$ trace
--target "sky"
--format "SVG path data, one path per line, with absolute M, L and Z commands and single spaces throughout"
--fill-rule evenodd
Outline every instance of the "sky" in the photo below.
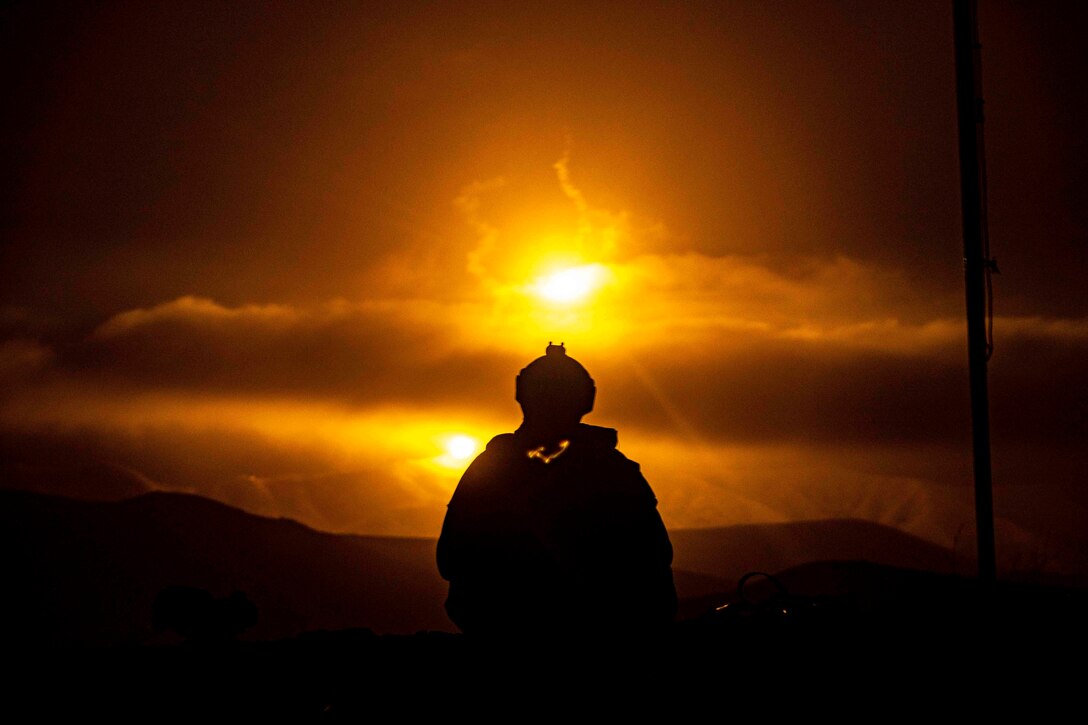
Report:
M 8 485 L 95 497 L 142 490 L 188 491 L 330 531 L 434 537 L 469 452 L 519 424 L 513 377 L 554 340 L 588 368 L 598 384 L 597 408 L 585 421 L 618 429 L 621 451 L 641 464 L 669 528 L 851 517 L 884 523 L 973 556 L 974 532 L 951 2 L 820 2 L 289 3 L 275 2 L 10 2 L 0 12 L 6 102 L 0 116 L 2 265 L 0 274 L 0 468 Z M 1088 363 L 1086 84 L 1085 11 L 1075 4 L 979 0 L 990 238 L 1000 271 L 994 282 L 994 355 L 989 367 L 999 567 L 1088 577 L 1085 382 Z

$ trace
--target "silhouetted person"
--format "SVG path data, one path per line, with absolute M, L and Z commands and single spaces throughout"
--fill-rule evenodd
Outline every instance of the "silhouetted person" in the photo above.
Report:
M 486 637 L 559 636 L 591 637 L 664 631 L 676 613 L 676 595 L 671 571 L 672 547 L 656 506 L 656 498 L 636 464 L 618 451 L 616 431 L 579 422 L 593 408 L 596 384 L 582 365 L 567 355 L 563 345 L 548 345 L 545 356 L 530 363 L 517 377 L 516 395 L 525 419 L 515 433 L 496 436 L 466 470 L 449 504 L 437 551 L 439 572 L 450 582 L 446 611 L 464 633 Z

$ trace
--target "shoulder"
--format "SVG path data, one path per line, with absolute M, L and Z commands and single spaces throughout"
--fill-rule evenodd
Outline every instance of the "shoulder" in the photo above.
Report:
M 572 436 L 572 444 L 584 452 L 587 457 L 594 458 L 607 464 L 626 471 L 631 474 L 641 476 L 639 464 L 628 458 L 617 449 L 618 435 L 616 429 L 581 424 Z
M 495 453 L 513 448 L 516 436 L 512 433 L 504 433 L 494 436 L 487 444 L 484 453 L 490 452 Z
M 466 475 L 483 473 L 496 467 L 500 467 L 510 462 L 517 454 L 517 442 L 514 433 L 505 433 L 493 437 L 487 444 L 484 450 L 475 458 L 466 471 Z
M 483 496 L 493 495 L 496 489 L 506 486 L 514 466 L 515 454 L 514 434 L 506 433 L 495 436 L 490 440 L 485 448 L 470 464 L 461 477 L 450 502 L 450 506 L 463 504 L 467 500 Z
M 637 462 L 630 459 L 617 449 L 618 435 L 616 429 L 581 424 L 576 434 L 580 442 L 592 451 L 591 458 L 597 462 L 592 464 L 599 474 L 598 485 L 602 487 L 602 493 L 621 497 L 648 506 L 656 506 L 657 501 Z
M 612 428 L 591 425 L 580 423 L 573 433 L 572 437 L 576 443 L 604 451 L 614 451 L 618 443 L 618 432 Z
M 505 433 L 494 436 L 486 445 L 484 450 L 475 457 L 467 469 L 465 474 L 509 455 L 515 451 L 516 445 L 514 433 Z

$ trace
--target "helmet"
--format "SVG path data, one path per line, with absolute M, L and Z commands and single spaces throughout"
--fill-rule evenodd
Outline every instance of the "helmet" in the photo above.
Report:
M 581 364 L 566 354 L 564 343 L 556 345 L 549 342 L 545 355 L 531 362 L 517 376 L 515 398 L 526 413 L 541 413 L 547 415 L 575 415 L 579 418 L 593 410 L 596 390 L 595 384 L 588 372 Z

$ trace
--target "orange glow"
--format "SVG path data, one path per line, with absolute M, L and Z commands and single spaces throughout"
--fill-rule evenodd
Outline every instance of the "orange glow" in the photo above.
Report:
M 544 300 L 562 304 L 569 304 L 584 301 L 607 281 L 609 269 L 599 264 L 589 264 L 560 270 L 539 278 L 533 288 L 535 294 Z
M 284 3 L 112 3 L 103 12 L 55 13 L 47 3 L 20 3 L 11 107 L 4 278 L 0 315 L 0 463 L 5 485 L 110 498 L 147 487 L 192 492 L 325 530 L 436 536 L 457 480 L 492 437 L 518 428 L 515 376 L 553 340 L 595 379 L 599 394 L 585 423 L 618 430 L 618 448 L 641 466 L 669 526 L 688 527 L 859 518 L 898 527 L 970 558 L 972 507 L 962 279 L 955 242 L 960 232 L 948 7 L 921 12 L 911 3 L 869 3 L 862 15 L 828 3 L 479 3 L 423 13 L 412 3 L 330 3 L 318 13 Z M 1020 102 L 991 142 L 994 241 L 1022 240 L 994 254 L 1025 273 L 998 286 L 993 424 L 998 523 L 1025 532 L 1001 535 L 1001 548 L 1039 536 L 1017 567 L 1077 566 L 1077 581 L 1088 584 L 1081 384 L 1088 371 L 1088 298 L 1083 294 L 1080 193 L 1082 163 L 1058 85 L 1080 82 L 1058 52 L 1076 29 L 1039 3 L 992 3 L 983 26 L 988 68 L 1006 67 L 1001 93 Z M 549 471 L 572 461 L 553 443 L 546 449 L 517 451 L 517 461 Z
M 478 444 L 474 438 L 462 434 L 458 434 L 450 438 L 446 443 L 446 452 L 451 457 L 463 461 L 467 461 L 477 452 Z
M 443 468 L 459 470 L 464 468 L 471 460 L 479 449 L 479 443 L 477 439 L 471 436 L 459 433 L 448 436 L 442 442 L 444 452 L 433 460 Z

